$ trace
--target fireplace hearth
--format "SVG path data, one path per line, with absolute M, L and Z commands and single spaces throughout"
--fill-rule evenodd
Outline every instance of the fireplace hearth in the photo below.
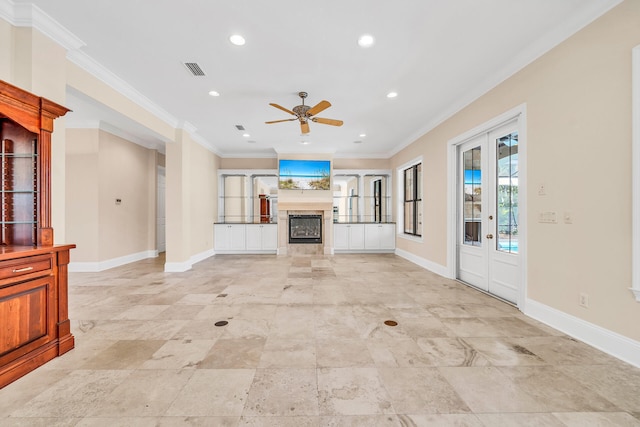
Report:
M 322 215 L 289 215 L 289 244 L 317 244 L 322 243 Z

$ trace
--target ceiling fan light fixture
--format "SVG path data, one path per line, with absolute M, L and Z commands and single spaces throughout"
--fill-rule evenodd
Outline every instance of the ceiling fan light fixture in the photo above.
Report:
M 374 37 L 372 35 L 368 34 L 362 34 L 358 39 L 358 45 L 363 48 L 368 48 L 374 45 L 375 41 Z
M 236 34 L 229 36 L 229 38 L 230 42 L 235 45 L 237 46 L 241 46 L 245 45 L 246 41 L 243 36 Z

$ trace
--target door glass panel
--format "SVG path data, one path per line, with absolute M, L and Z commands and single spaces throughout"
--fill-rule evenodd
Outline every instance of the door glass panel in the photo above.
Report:
M 482 195 L 481 172 L 481 147 L 476 147 L 463 153 L 464 179 L 464 199 L 463 208 L 464 244 L 475 246 L 481 246 L 481 199 Z
M 496 139 L 497 183 L 496 195 L 497 229 L 498 238 L 496 242 L 496 249 L 503 252 L 512 253 L 518 253 L 518 140 L 518 134 L 515 132 L 508 135 Z

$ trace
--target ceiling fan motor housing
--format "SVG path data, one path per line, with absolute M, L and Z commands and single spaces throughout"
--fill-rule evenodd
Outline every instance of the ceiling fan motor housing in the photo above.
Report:
M 305 105 L 299 105 L 295 107 L 294 106 L 293 111 L 299 119 L 306 119 L 307 115 L 307 111 L 311 108 L 309 106 Z

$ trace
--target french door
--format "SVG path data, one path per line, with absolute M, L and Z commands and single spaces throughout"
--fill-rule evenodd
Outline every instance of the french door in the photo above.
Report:
M 457 149 L 457 237 L 456 241 L 457 253 L 457 275 L 458 279 L 510 302 L 517 303 L 521 277 L 520 270 L 521 266 L 518 233 L 518 136 L 517 121 L 515 120 L 490 131 L 479 135 L 459 145 Z

